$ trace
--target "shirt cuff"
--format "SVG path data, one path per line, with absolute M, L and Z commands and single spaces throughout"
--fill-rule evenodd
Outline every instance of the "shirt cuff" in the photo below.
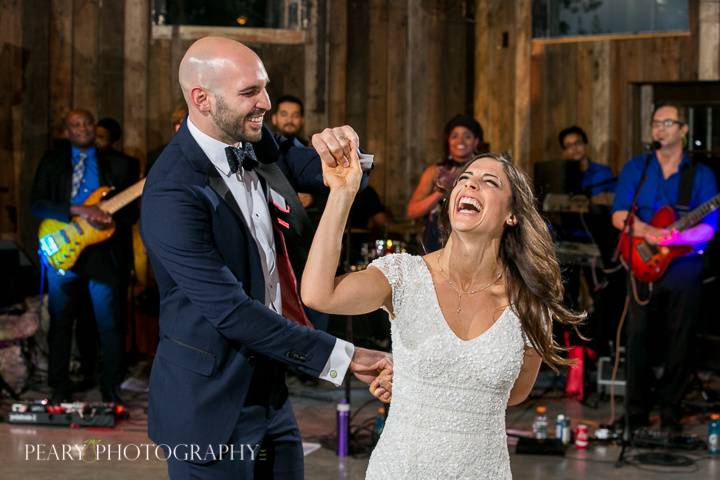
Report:
M 319 378 L 329 382 L 337 386 L 341 385 L 349 367 L 354 354 L 354 345 L 341 339 L 337 338 L 334 347 L 328 360 L 321 372 Z
M 363 153 L 358 150 L 359 157 L 361 169 L 364 173 L 372 169 L 374 160 L 374 155 L 370 154 Z

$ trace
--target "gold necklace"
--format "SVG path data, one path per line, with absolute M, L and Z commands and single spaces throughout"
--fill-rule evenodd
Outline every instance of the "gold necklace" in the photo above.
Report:
M 458 296 L 458 301 L 456 311 L 459 315 L 462 311 L 462 303 L 461 303 L 463 295 L 473 295 L 481 292 L 489 288 L 493 285 L 497 283 L 503 275 L 503 271 L 501 270 L 496 278 L 491 282 L 481 288 L 474 290 L 464 290 L 460 287 L 455 285 L 450 278 L 449 274 L 443 269 L 440 260 L 440 254 L 437 258 L 437 263 L 439 268 L 442 273 L 446 278 L 448 284 Z

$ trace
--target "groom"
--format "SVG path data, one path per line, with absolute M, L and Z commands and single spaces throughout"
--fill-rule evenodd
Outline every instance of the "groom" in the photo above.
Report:
M 348 369 L 368 384 L 389 362 L 385 353 L 360 348 L 312 328 L 299 301 L 296 282 L 287 253 L 295 247 L 296 230 L 301 228 L 294 192 L 273 161 L 272 149 L 261 143 L 256 153 L 250 143 L 261 141 L 263 116 L 271 107 L 266 88 L 268 80 L 262 61 L 247 47 L 229 39 L 206 37 L 192 44 L 179 65 L 179 80 L 190 114 L 148 175 L 142 199 L 142 231 L 161 294 L 160 339 L 150 378 L 149 436 L 166 450 L 170 479 L 303 478 L 303 450 L 284 380 L 286 366 L 340 385 Z M 349 159 L 351 144 L 357 145 L 357 137 L 350 126 L 326 130 L 313 141 L 330 167 Z M 319 158 L 298 175 L 297 184 L 317 187 L 322 181 Z

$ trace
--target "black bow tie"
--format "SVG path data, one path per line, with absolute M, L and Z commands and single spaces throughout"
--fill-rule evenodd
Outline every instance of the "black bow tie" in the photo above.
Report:
M 248 142 L 244 142 L 243 147 L 239 148 L 234 146 L 229 146 L 225 148 L 228 164 L 232 173 L 236 173 L 241 165 L 245 171 L 251 171 L 259 164 L 253 148 L 252 144 Z

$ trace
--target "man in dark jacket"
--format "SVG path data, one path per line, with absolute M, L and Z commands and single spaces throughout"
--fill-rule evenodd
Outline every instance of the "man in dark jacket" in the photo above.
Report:
M 80 312 L 84 299 L 90 298 L 99 336 L 102 356 L 101 389 L 103 400 L 121 402 L 118 392 L 123 373 L 123 347 L 122 324 L 128 272 L 132 261 L 131 226 L 137 220 L 138 212 L 134 205 L 129 205 L 112 216 L 96 206 L 83 204 L 100 186 L 112 186 L 116 192 L 123 191 L 139 179 L 139 166 L 136 161 L 114 151 L 99 152 L 94 145 L 95 135 L 95 123 L 91 112 L 78 109 L 68 113 L 65 119 L 66 134 L 69 142 L 45 153 L 36 171 L 31 197 L 31 211 L 36 217 L 68 222 L 74 217 L 81 217 L 97 228 L 109 228 L 115 224 L 117 230 L 109 240 L 89 247 L 82 252 L 72 269 L 62 272 L 48 268 L 48 295 L 50 316 L 48 384 L 54 389 L 52 401 L 69 400 L 71 389 L 69 374 L 69 364 L 74 320 Z

